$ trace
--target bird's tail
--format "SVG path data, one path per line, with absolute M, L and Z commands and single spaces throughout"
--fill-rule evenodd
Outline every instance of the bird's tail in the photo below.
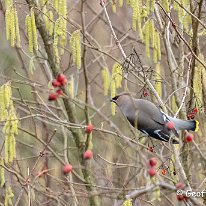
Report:
M 187 130 L 198 131 L 199 125 L 198 127 L 199 123 L 197 120 L 184 120 L 168 117 L 172 119 L 169 120 L 174 122 L 175 129 L 178 130 Z

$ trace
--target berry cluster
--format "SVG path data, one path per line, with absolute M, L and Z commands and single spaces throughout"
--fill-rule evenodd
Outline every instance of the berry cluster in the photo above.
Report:
M 190 121 L 190 119 L 194 119 L 196 114 L 198 113 L 198 108 L 196 107 L 194 108 L 193 109 L 193 110 L 188 113 L 187 117 Z
M 149 92 L 146 90 L 143 91 L 143 96 L 145 97 L 149 96 Z
M 155 157 L 152 157 L 149 161 L 149 165 L 150 167 L 148 172 L 151 178 L 152 177 L 156 175 L 156 167 L 157 161 Z
M 85 160 L 89 160 L 92 159 L 93 155 L 93 152 L 90 150 L 88 149 L 84 152 L 83 157 Z M 66 164 L 65 166 L 64 164 L 63 172 L 65 175 L 71 172 L 72 172 L 73 167 L 72 166 L 71 164 Z M 92 124 L 88 124 L 85 129 L 85 133 L 89 134 L 92 133 L 94 126 Z
M 61 95 L 63 95 L 63 92 L 61 88 L 65 86 L 67 84 L 67 80 L 64 74 L 61 74 L 57 75 L 56 79 L 53 80 L 52 84 L 54 88 L 60 87 L 59 88 L 55 93 L 53 93 L 49 94 L 48 100 L 50 101 L 54 101 Z
M 153 146 L 149 146 L 148 145 L 147 150 L 151 152 L 155 152 L 155 147 Z
M 168 165 L 169 165 L 173 164 L 174 166 L 173 160 L 172 162 L 171 158 L 169 158 L 158 168 L 162 170 L 161 171 L 162 175 L 166 175 L 167 173 L 168 172 L 174 174 L 172 175 L 176 175 L 176 173 L 175 168 L 172 172 L 171 169 Z

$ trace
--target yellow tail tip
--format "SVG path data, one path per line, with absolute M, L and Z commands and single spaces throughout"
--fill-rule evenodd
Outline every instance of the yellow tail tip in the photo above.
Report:
M 196 122 L 195 132 L 197 132 L 199 128 L 199 121 L 196 120 L 195 122 Z

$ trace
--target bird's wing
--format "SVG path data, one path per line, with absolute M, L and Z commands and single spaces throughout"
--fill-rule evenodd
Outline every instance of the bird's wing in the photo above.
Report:
M 140 104 L 139 110 L 144 112 L 142 116 L 147 114 L 149 119 L 149 116 L 156 124 L 153 123 L 156 127 L 160 129 L 160 131 L 163 131 L 164 128 L 166 135 L 167 133 L 165 127 L 166 127 L 166 123 L 171 120 L 170 119 L 168 115 L 167 115 L 163 112 L 161 112 L 159 108 L 151 102 L 146 100 L 140 99 L 139 99 L 137 103 L 139 106 Z M 179 133 L 178 135 L 176 128 L 172 129 L 173 134 L 177 137 L 179 137 Z
M 168 130 L 166 131 L 165 132 L 163 128 L 163 130 L 159 130 L 145 129 L 146 130 L 141 129 L 140 131 L 147 135 L 159 140 L 167 142 L 169 142 L 170 138 L 170 132 Z M 173 144 L 178 144 L 178 141 L 174 139 L 172 141 Z
M 164 125 L 166 122 L 166 116 L 162 113 L 158 107 L 151 102 L 147 100 L 142 99 L 138 99 L 137 101 L 136 99 L 136 103 L 138 106 L 138 110 L 141 111 L 143 115 L 146 115 L 155 122 L 161 125 Z

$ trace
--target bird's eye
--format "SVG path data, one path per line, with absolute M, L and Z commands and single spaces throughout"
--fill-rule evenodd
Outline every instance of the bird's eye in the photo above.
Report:
M 114 101 L 116 101 L 117 100 L 119 96 L 116 96 L 111 99 Z
M 116 103 L 116 99 L 117 100 L 119 96 L 117 96 L 113 97 L 110 101 Z

